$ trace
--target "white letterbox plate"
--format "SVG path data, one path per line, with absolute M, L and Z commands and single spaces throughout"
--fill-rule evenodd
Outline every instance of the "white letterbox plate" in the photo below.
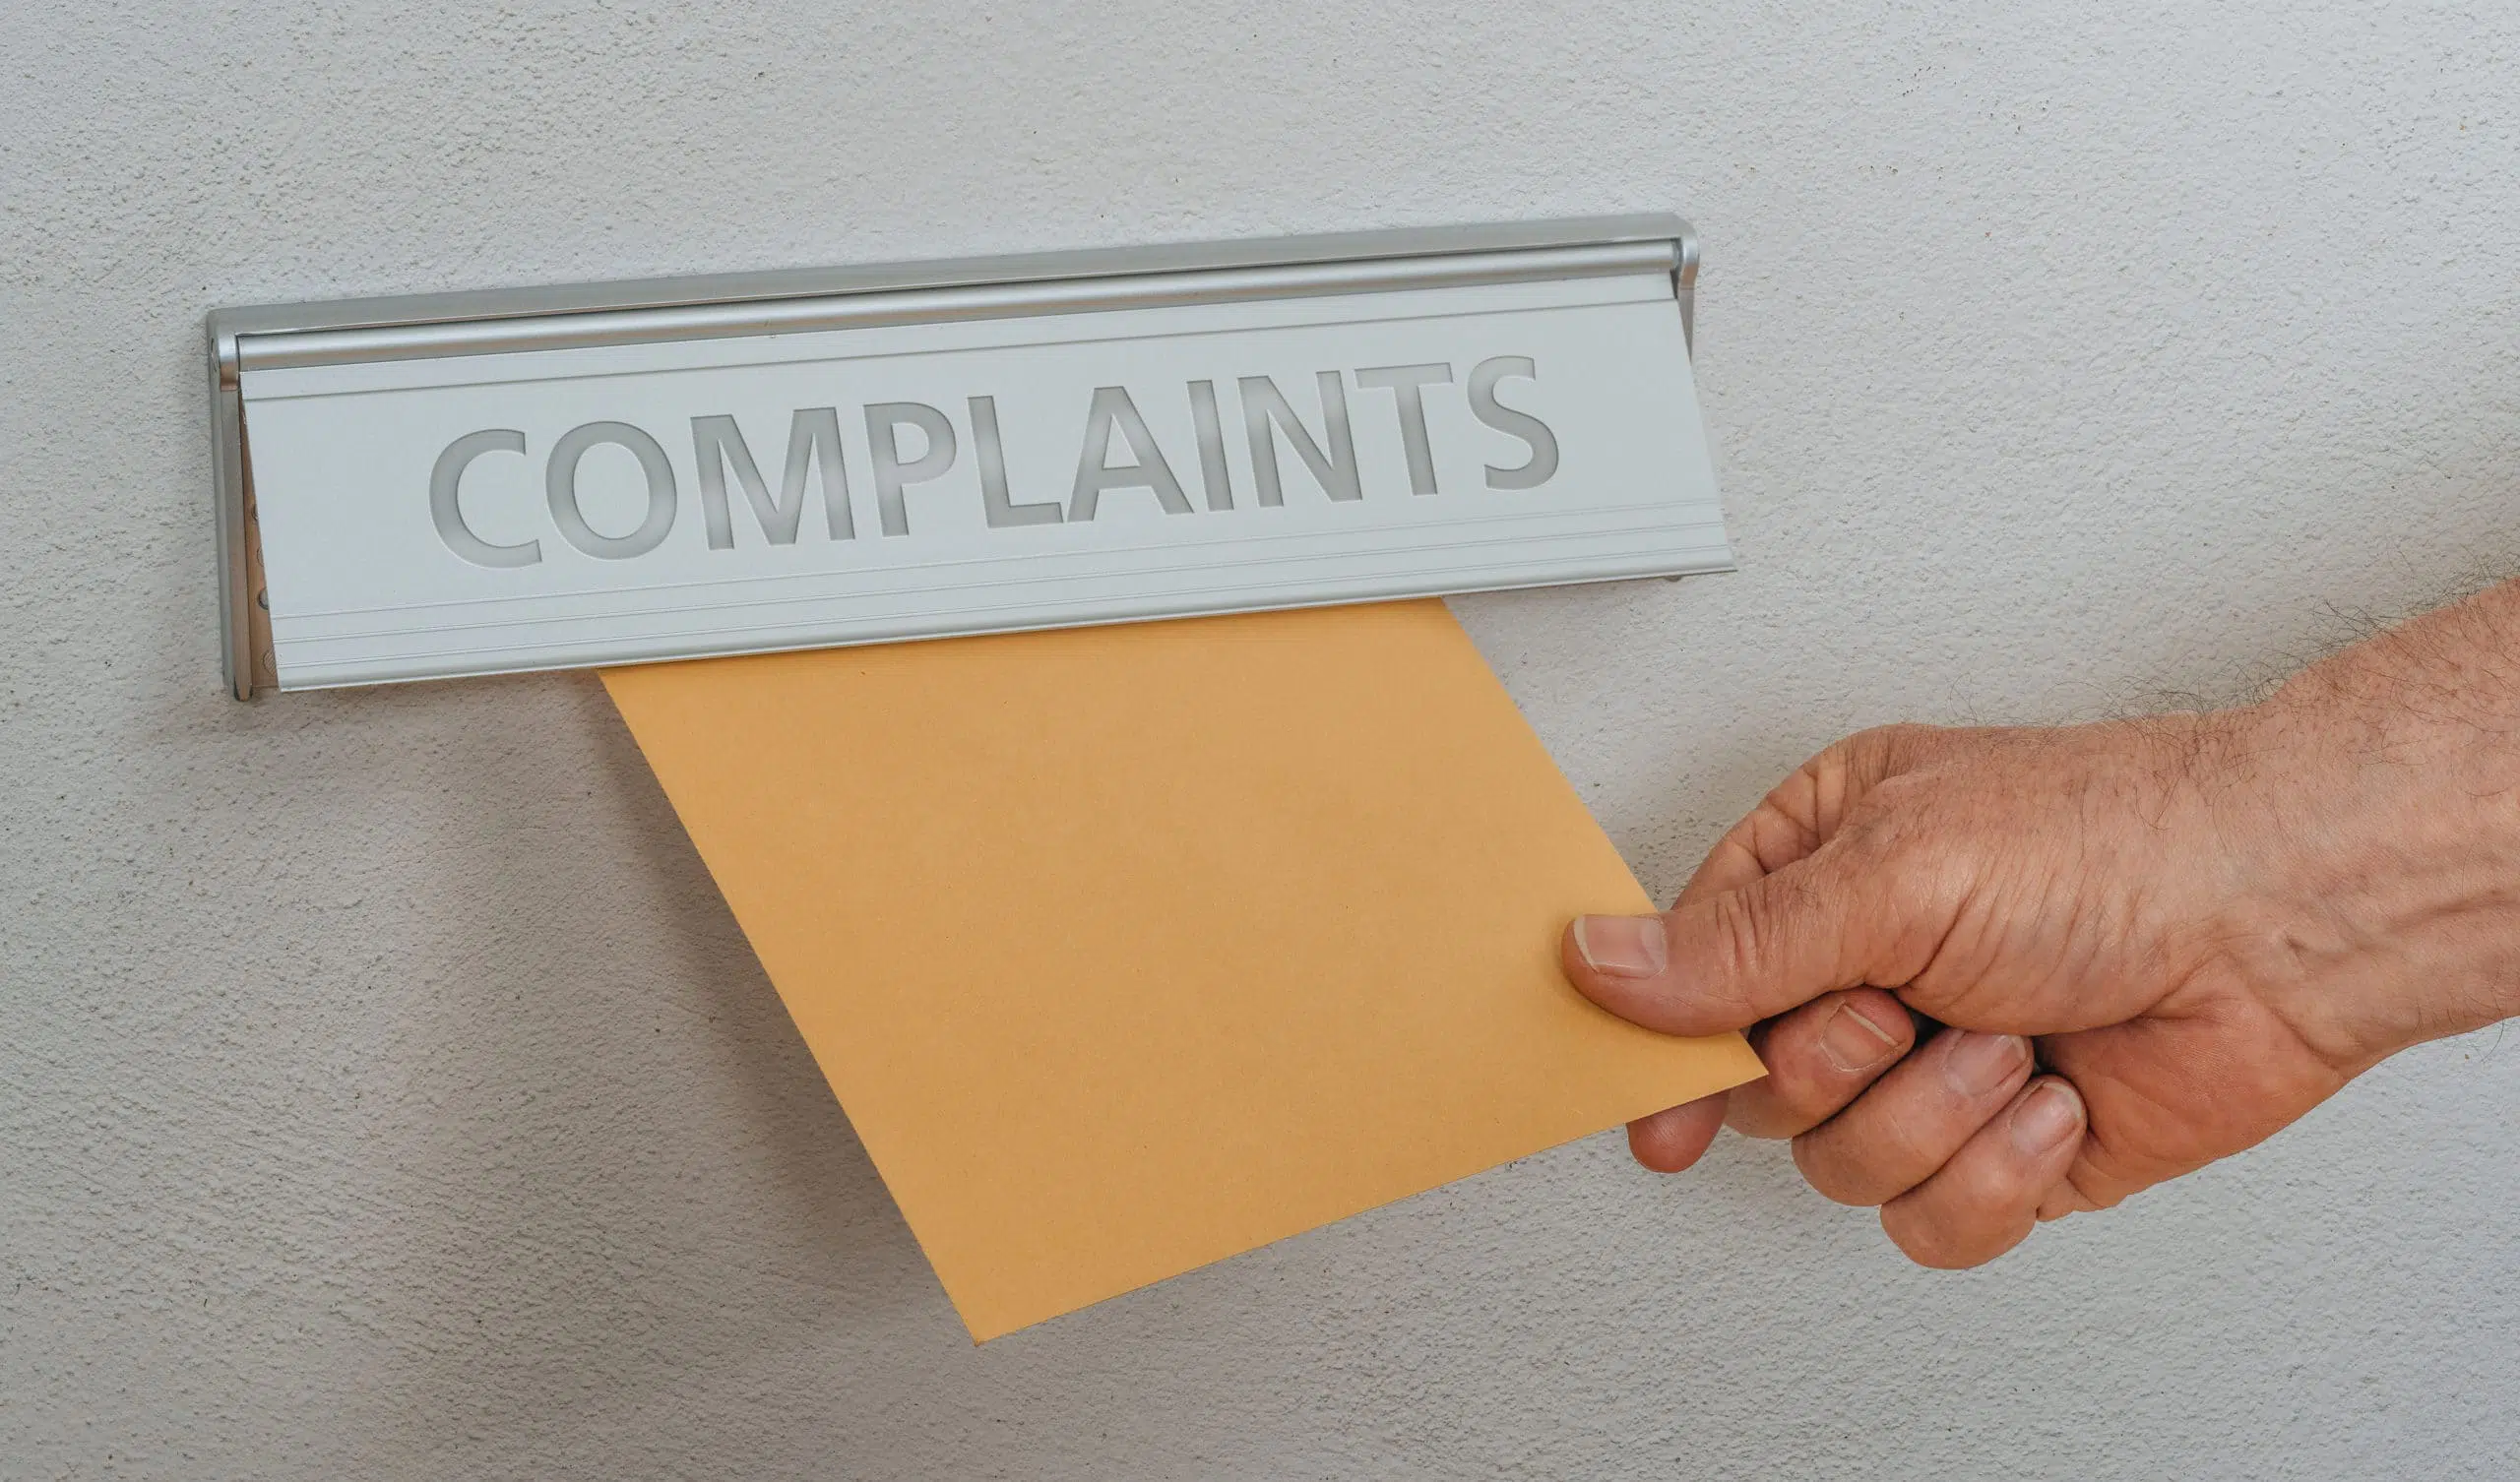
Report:
M 222 311 L 211 323 L 220 435 L 230 679 L 239 694 L 1135 620 L 1709 571 L 1732 564 L 1691 379 L 1684 324 L 1693 245 L 1676 217 L 1639 217 L 346 304 Z

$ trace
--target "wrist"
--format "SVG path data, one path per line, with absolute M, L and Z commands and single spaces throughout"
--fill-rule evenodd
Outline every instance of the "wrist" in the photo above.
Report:
M 2504 701 L 2478 677 L 2439 673 L 2441 650 L 2411 654 L 2392 633 L 2307 671 L 2258 706 L 2227 713 L 2248 784 L 2233 790 L 2247 819 L 2231 818 L 2230 829 L 2264 848 L 2253 891 L 2280 1014 L 2349 1076 L 2414 1044 L 2520 1017 L 2520 717 L 2491 713 Z

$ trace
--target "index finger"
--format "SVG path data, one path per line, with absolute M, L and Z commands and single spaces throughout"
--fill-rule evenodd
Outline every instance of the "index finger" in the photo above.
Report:
M 1887 776 L 1928 753 L 1940 733 L 1924 726 L 1892 726 L 1857 733 L 1815 754 L 1774 788 L 1715 845 L 1675 900 L 1681 906 L 1741 887 L 1807 857 L 1834 837 L 1855 806 Z

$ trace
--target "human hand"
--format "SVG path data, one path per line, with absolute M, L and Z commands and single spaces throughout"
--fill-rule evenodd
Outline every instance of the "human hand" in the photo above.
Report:
M 1639 1120 L 1629 1130 L 1638 1161 L 1667 1172 L 1693 1164 L 1725 1122 L 1751 1136 L 1793 1139 L 1796 1163 L 1816 1190 L 1839 1203 L 1878 1206 L 1885 1232 L 1922 1265 L 1966 1267 L 2010 1250 L 2041 1220 L 2097 1208 L 2263 1141 L 2395 1050 L 2520 1011 L 2520 691 L 2492 655 L 2510 650 L 2520 615 L 2502 591 L 2383 636 L 2303 674 L 2257 708 L 2063 728 L 1870 730 L 1821 752 L 1725 836 L 1667 914 L 1586 918 L 1567 929 L 1561 956 L 1571 982 L 1612 1013 L 1670 1033 L 1748 1029 L 1770 1073 L 1762 1081 Z

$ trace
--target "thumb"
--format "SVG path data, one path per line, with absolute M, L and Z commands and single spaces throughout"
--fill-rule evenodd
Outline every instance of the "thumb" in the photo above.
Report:
M 1881 876 L 1837 840 L 1809 856 L 1731 891 L 1687 901 L 1656 916 L 1584 916 L 1569 925 L 1561 944 L 1561 964 L 1571 983 L 1598 1005 L 1636 1023 L 1670 1034 L 1701 1035 L 1745 1028 L 1826 993 L 1868 983 L 1901 985 L 1921 971 L 1941 932 L 1924 922 L 1899 919 L 1888 902 L 1916 896 L 1884 888 Z

